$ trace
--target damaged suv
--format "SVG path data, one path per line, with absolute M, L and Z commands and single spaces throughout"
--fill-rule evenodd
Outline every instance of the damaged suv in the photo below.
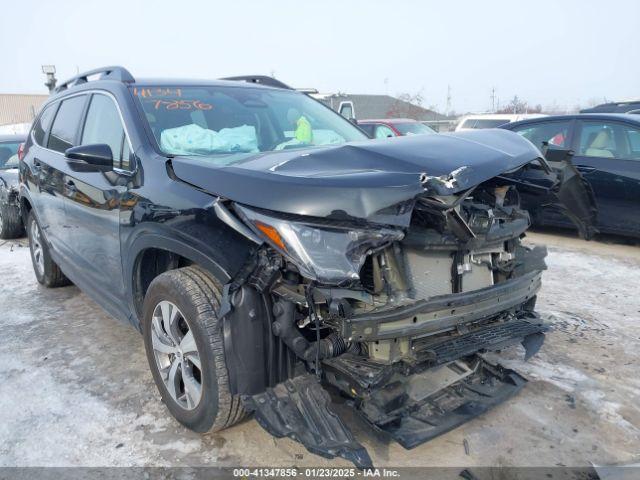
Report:
M 528 213 L 519 208 L 519 194 L 535 195 L 544 203 L 564 204 L 565 211 L 589 235 L 594 214 L 591 194 L 569 161 L 548 162 L 529 141 L 502 129 L 371 141 L 351 123 L 317 101 L 265 76 L 205 82 L 139 80 L 119 66 L 84 73 L 60 85 L 41 111 L 28 137 L 20 170 L 21 203 L 37 281 L 51 288 L 73 282 L 114 316 L 142 331 L 151 372 L 168 410 L 184 426 L 199 432 L 228 428 L 251 412 L 265 429 L 277 437 L 289 436 L 324 457 L 343 456 L 362 468 L 372 464 L 368 454 L 332 409 L 327 386 L 348 397 L 359 414 L 373 427 L 410 448 L 451 429 L 517 392 L 526 382 L 521 375 L 486 360 L 481 353 L 522 342 L 529 357 L 541 347 L 546 327 L 534 310 L 546 249 L 520 243 L 530 223 Z

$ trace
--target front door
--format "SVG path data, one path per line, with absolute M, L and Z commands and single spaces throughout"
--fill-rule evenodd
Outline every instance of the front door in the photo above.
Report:
M 69 242 L 77 260 L 77 266 L 86 276 L 88 281 L 115 305 L 123 304 L 124 286 L 120 248 L 119 224 L 120 198 L 127 191 L 125 177 L 118 172 L 126 173 L 130 148 L 124 130 L 120 114 L 115 101 L 110 95 L 95 92 L 91 97 L 84 122 L 80 132 L 79 145 L 98 144 L 106 144 L 111 147 L 116 171 L 107 173 L 97 172 L 79 172 L 67 171 L 66 217 L 69 228 Z M 123 156 L 128 159 L 123 162 Z
M 640 206 L 640 129 L 636 124 L 607 120 L 578 120 L 574 144 L 575 155 L 573 162 L 593 188 L 598 206 L 599 227 L 604 231 L 614 233 L 629 233 L 640 234 L 640 216 L 637 211 Z

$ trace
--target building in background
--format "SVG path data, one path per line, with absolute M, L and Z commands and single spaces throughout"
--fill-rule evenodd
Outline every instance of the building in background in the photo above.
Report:
M 314 93 L 310 95 L 349 119 L 406 118 L 414 119 L 427 125 L 437 131 L 447 131 L 455 127 L 456 119 L 388 95 L 351 94 L 335 93 L 330 94 Z
M 32 122 L 41 106 L 48 97 L 48 95 L 32 94 L 0 94 L 0 134 L 18 134 L 27 133 Z

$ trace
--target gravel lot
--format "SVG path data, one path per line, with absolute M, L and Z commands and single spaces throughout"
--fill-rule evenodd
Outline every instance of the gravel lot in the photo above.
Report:
M 147 366 L 142 339 L 130 326 L 117 323 L 75 287 L 47 290 L 35 283 L 26 240 L 5 242 L 0 245 L 0 268 L 3 288 L 0 298 L 0 466 L 248 466 L 348 466 L 342 458 L 331 461 L 312 455 L 292 440 L 271 438 L 252 418 L 222 433 L 202 436 L 186 430 L 168 415 L 157 393 Z M 569 235 L 539 233 L 529 235 L 530 242 L 547 244 L 550 248 L 549 267 L 539 301 L 540 312 L 556 325 L 539 354 L 527 363 L 521 361 L 523 351 L 519 346 L 503 353 L 504 363 L 527 376 L 531 381 L 516 397 L 466 425 L 410 451 L 369 432 L 343 405 L 341 409 L 359 440 L 368 448 L 376 466 L 582 466 L 640 461 L 640 328 L 640 246 L 581 241 Z M 467 440 L 468 454 L 462 444 Z

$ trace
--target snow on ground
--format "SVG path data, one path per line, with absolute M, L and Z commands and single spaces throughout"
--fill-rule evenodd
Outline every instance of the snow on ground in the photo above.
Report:
M 141 337 L 132 327 L 116 322 L 75 287 L 47 290 L 36 283 L 25 241 L 0 243 L 0 270 L 3 284 L 0 308 L 0 466 L 65 466 L 334 465 L 349 465 L 341 459 L 326 460 L 308 453 L 302 446 L 287 439 L 274 439 L 250 419 L 222 433 L 201 436 L 185 429 L 167 415 L 149 373 Z M 638 461 L 640 457 L 640 331 L 637 326 L 640 319 L 640 247 L 583 242 L 567 236 L 532 234 L 529 240 L 550 245 L 549 267 L 538 303 L 539 311 L 555 325 L 540 353 L 525 364 L 521 347 L 514 347 L 500 355 L 502 363 L 526 375 L 531 381 L 519 395 L 458 429 L 410 451 L 372 433 L 343 406 L 338 406 L 358 438 L 369 450 L 376 465 L 581 466 Z M 466 455 L 463 440 L 470 446 Z

